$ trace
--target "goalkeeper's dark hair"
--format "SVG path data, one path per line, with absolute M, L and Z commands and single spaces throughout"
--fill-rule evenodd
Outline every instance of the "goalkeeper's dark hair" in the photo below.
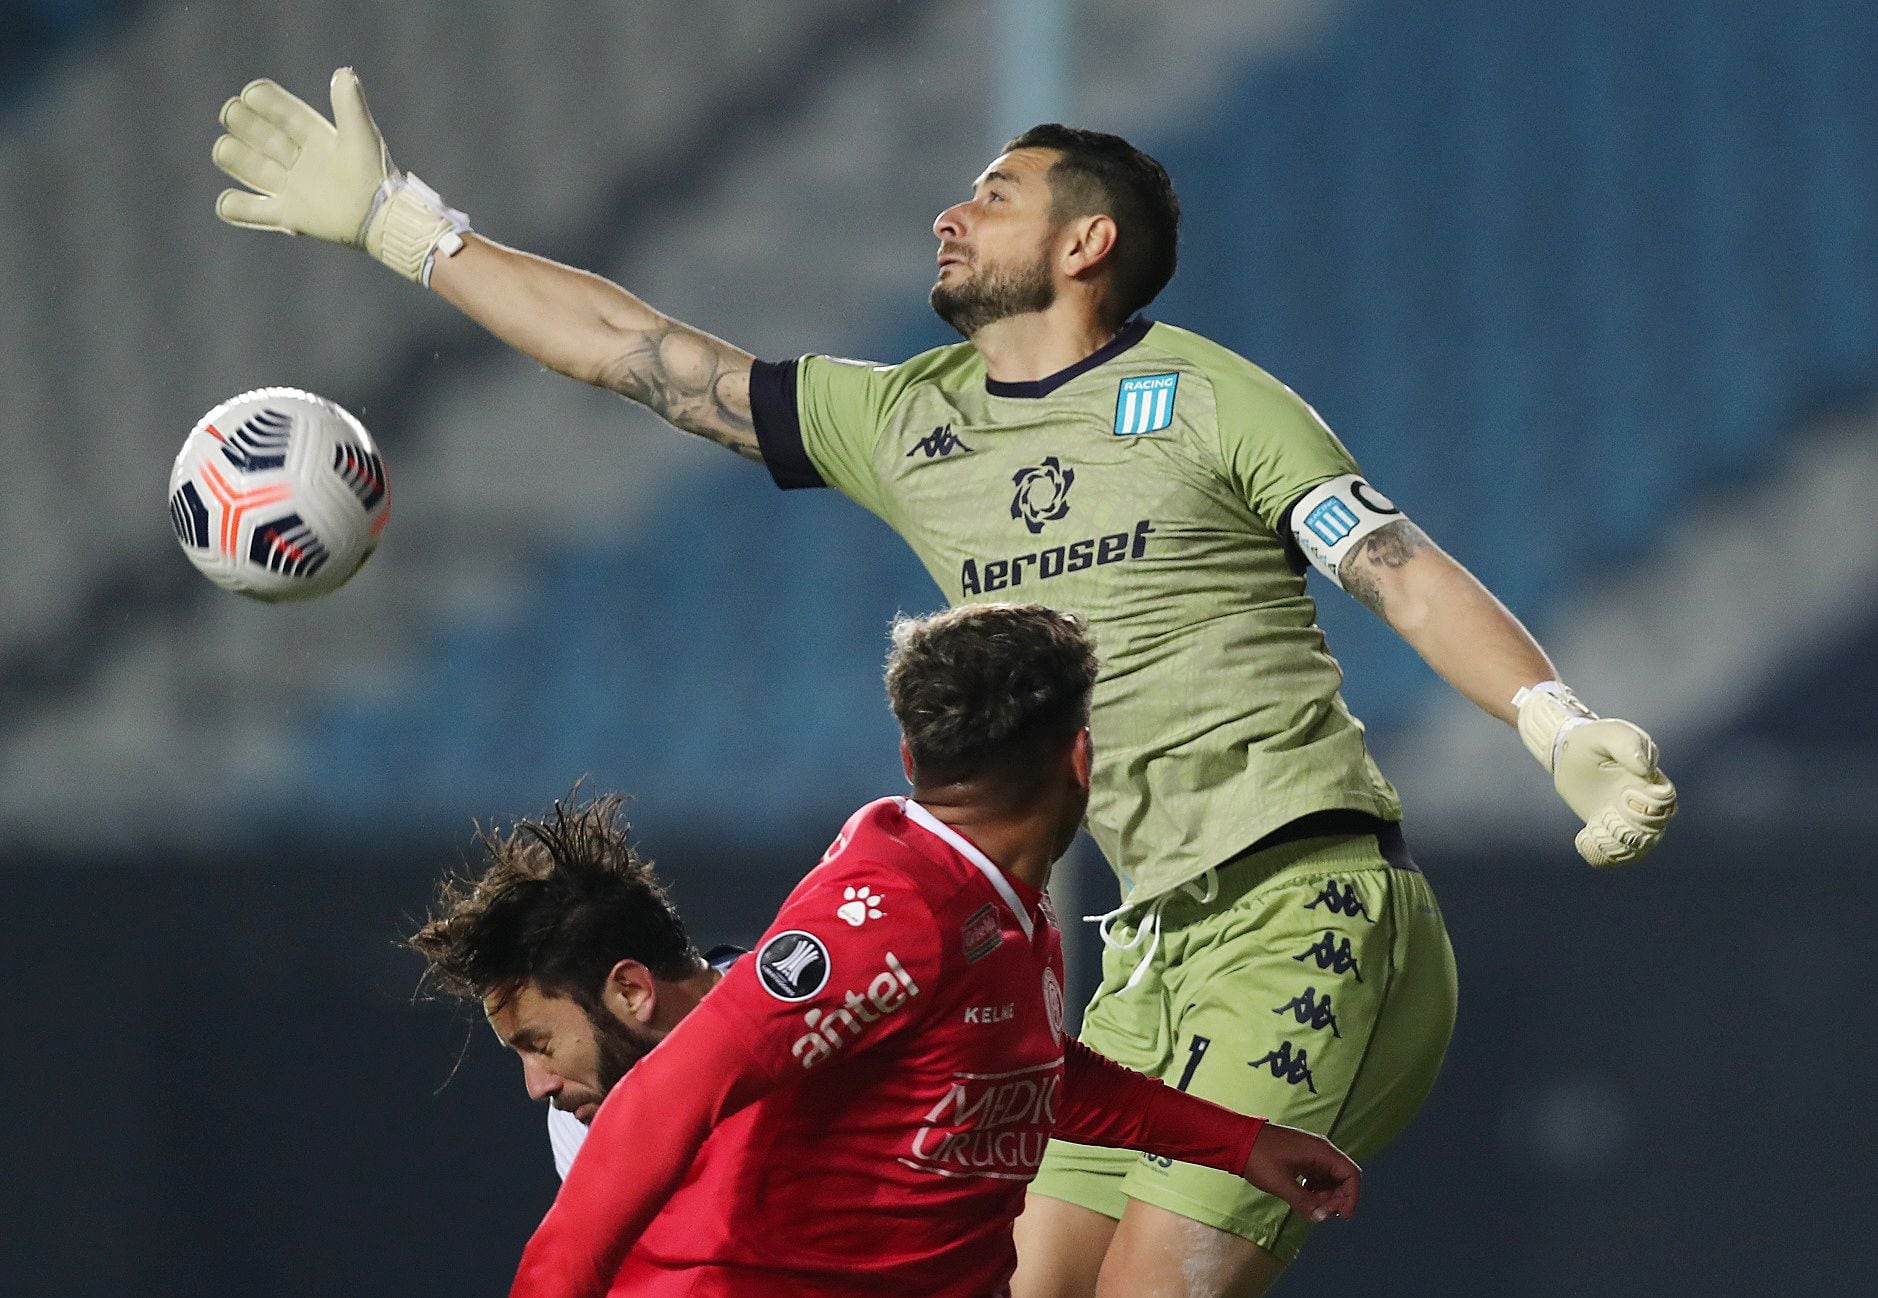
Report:
M 488 863 L 482 874 L 448 877 L 440 886 L 431 918 L 407 942 L 427 960 L 426 984 L 444 994 L 479 1002 L 492 995 L 500 1005 L 531 981 L 547 993 L 569 996 L 591 1012 L 599 1010 L 601 985 L 620 959 L 636 959 L 657 977 L 675 980 L 695 972 L 702 962 L 651 863 L 634 848 L 621 796 L 604 795 L 582 800 L 578 788 L 541 820 L 520 819 L 510 828 L 479 831 L 478 844 Z
M 1177 265 L 1180 206 L 1169 175 L 1161 163 L 1116 135 L 1053 123 L 1034 126 L 1005 144 L 1005 153 L 1020 148 L 1052 149 L 1060 155 L 1047 173 L 1052 195 L 1051 216 L 1058 223 L 1080 216 L 1107 214 L 1117 225 L 1117 240 L 1111 256 L 1111 291 L 1105 304 L 1112 323 L 1117 325 L 1147 306 L 1171 280 Z
M 955 607 L 923 618 L 898 617 L 893 624 L 885 677 L 890 703 L 911 754 L 916 782 L 922 785 L 992 779 L 1010 803 L 1028 800 L 1051 775 L 1053 760 L 1087 723 L 1098 661 L 1082 618 L 1037 604 L 993 603 Z

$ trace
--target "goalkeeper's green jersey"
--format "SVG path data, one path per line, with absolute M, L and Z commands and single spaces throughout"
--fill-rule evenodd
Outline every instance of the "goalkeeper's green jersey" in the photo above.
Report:
M 1085 616 L 1101 660 L 1091 722 L 1095 764 L 1087 824 L 1135 903 L 1164 894 L 1309 812 L 1343 808 L 1399 820 L 1399 799 L 1367 753 L 1362 728 L 1339 697 L 1340 669 L 1326 648 L 1285 523 L 1289 507 L 1317 483 L 1358 470 L 1348 452 L 1309 406 L 1276 379 L 1227 349 L 1177 327 L 1136 319 L 1099 351 L 1048 379 L 1013 384 L 990 380 L 979 352 L 963 342 L 887 366 L 816 356 L 754 368 L 751 401 L 766 462 L 782 487 L 831 485 L 883 519 L 910 544 L 950 602 L 1037 601 Z

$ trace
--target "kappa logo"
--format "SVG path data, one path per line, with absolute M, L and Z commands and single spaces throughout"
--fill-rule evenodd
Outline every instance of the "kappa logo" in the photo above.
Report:
M 866 886 L 859 887 L 847 886 L 844 890 L 844 901 L 837 908 L 837 916 L 852 927 L 861 927 L 867 920 L 881 918 L 883 913 L 879 907 L 880 896 Z
M 950 424 L 935 426 L 928 435 L 917 440 L 906 454 L 906 459 L 922 452 L 927 460 L 947 457 L 955 453 L 973 453 L 973 448 L 966 444 L 954 433 Z
M 1319 1000 L 1315 987 L 1307 987 L 1301 994 L 1285 1004 L 1275 1008 L 1272 1012 L 1281 1015 L 1290 1013 L 1299 1024 L 1319 1030 L 1328 1027 L 1336 1038 L 1341 1036 L 1333 1009 L 1333 997 L 1326 992 Z
M 760 982 L 773 997 L 786 1002 L 804 1001 L 818 994 L 827 983 L 830 973 L 830 960 L 825 946 L 814 935 L 801 930 L 789 930 L 775 935 L 757 952 L 756 967 Z
M 1307 1086 L 1312 1094 L 1317 1094 L 1313 1075 L 1309 1067 L 1308 1048 L 1298 1048 L 1294 1055 L 1291 1044 L 1287 1041 L 1263 1057 L 1250 1062 L 1249 1066 L 1256 1068 L 1269 1067 L 1273 1076 L 1293 1086 L 1301 1083 Z
M 1318 968 L 1340 974 L 1353 971 L 1358 982 L 1362 981 L 1359 964 L 1353 952 L 1351 941 L 1347 936 L 1337 943 L 1335 931 L 1326 930 L 1322 938 L 1303 952 L 1292 957 L 1294 961 L 1314 960 Z
M 1061 467 L 1058 457 L 1048 456 L 1039 465 L 1019 470 L 1012 478 L 1016 490 L 1010 510 L 1012 519 L 1021 519 L 1032 534 L 1040 533 L 1046 523 L 1064 518 L 1068 513 L 1067 495 L 1075 479 L 1075 470 Z
M 1376 922 L 1368 913 L 1365 903 L 1357 894 L 1352 884 L 1331 880 L 1326 882 L 1316 898 L 1304 907 L 1312 910 L 1322 906 L 1334 914 L 1359 917 L 1370 923 Z

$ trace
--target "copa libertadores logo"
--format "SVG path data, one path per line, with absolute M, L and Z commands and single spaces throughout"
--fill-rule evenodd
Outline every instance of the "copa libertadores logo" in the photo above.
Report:
M 1057 456 L 1044 457 L 1040 465 L 1019 470 L 1012 478 L 1016 489 L 1011 507 L 1011 518 L 1022 520 L 1032 534 L 1040 533 L 1045 523 L 1062 519 L 1068 514 L 1067 496 L 1075 478 L 1075 470 L 1061 467 Z
M 756 954 L 756 970 L 760 981 L 769 994 L 785 1002 L 806 1001 L 818 994 L 827 983 L 830 971 L 828 951 L 819 938 L 803 930 L 789 930 L 774 935 Z

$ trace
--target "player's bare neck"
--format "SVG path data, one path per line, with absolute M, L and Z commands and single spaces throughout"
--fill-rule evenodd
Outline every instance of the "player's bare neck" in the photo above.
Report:
M 701 1001 L 704 995 L 721 980 L 722 974 L 707 965 L 702 965 L 695 972 L 681 979 L 661 983 L 657 1018 L 652 1026 L 662 1034 L 667 1033 Z
M 1118 332 L 1082 301 L 1061 297 L 1046 310 L 1007 317 L 980 328 L 970 340 L 984 358 L 988 377 L 997 382 L 1030 382 L 1045 379 L 1074 365 L 1106 345 Z
M 1052 808 L 1038 806 L 1015 808 L 1003 803 L 972 782 L 915 787 L 912 798 L 935 817 L 967 838 L 1007 874 L 1038 890 L 1046 889 L 1055 859 L 1059 856 L 1057 815 Z

